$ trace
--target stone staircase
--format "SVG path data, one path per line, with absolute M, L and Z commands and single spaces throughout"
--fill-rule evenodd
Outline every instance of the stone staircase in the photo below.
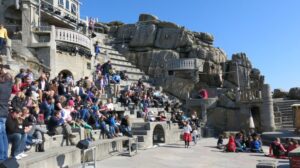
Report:
M 294 113 L 292 109 L 291 105 L 296 104 L 300 104 L 300 100 L 290 100 L 278 99 L 274 99 L 274 108 L 275 122 L 277 129 L 293 129 L 294 127 Z
M 114 49 L 110 46 L 104 45 L 100 45 L 101 47 L 101 52 L 104 56 L 105 55 L 107 51 L 109 59 L 110 61 L 111 59 L 112 67 L 117 71 L 126 71 L 126 75 L 128 76 L 128 81 L 122 81 L 121 85 L 127 85 L 132 83 L 133 82 L 137 82 L 139 79 L 148 80 L 149 78 L 146 74 L 134 65 L 129 62 L 124 56 L 124 55 L 120 53 L 116 50 Z

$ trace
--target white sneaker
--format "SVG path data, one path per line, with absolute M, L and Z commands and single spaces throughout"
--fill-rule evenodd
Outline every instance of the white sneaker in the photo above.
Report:
M 38 141 L 38 144 L 42 144 L 43 142 L 42 138 L 41 140 L 40 138 Z
M 20 154 L 16 156 L 15 155 L 16 160 L 18 160 L 22 159 L 21 155 Z
M 32 144 L 38 144 L 39 140 L 40 139 L 32 139 Z
M 19 155 L 23 158 L 28 156 L 28 154 L 22 153 L 20 154 Z

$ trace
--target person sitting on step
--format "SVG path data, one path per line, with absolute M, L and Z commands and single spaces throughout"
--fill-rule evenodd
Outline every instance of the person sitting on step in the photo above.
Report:
M 263 152 L 262 147 L 261 141 L 260 141 L 258 136 L 259 135 L 255 136 L 253 140 L 252 140 L 250 144 L 251 152 L 260 153 L 262 153 Z
M 280 158 L 285 156 L 285 152 L 287 151 L 281 143 L 280 140 L 280 138 L 276 138 L 275 141 L 272 142 L 269 148 L 269 156 L 273 157 Z
M 25 148 L 27 138 L 27 134 L 30 130 L 31 128 L 27 126 L 25 127 L 21 117 L 21 109 L 16 108 L 11 111 L 7 119 L 6 124 L 6 131 L 8 136 L 8 140 L 11 144 L 12 143 L 11 153 L 11 157 L 18 159 L 20 159 L 27 156 L 27 155 L 23 153 Z
M 61 111 L 60 110 L 56 110 L 53 115 L 50 119 L 48 125 L 49 132 L 52 134 L 57 135 L 63 134 L 65 138 L 67 138 L 70 142 L 71 145 L 75 145 L 74 139 L 76 136 L 72 134 L 71 126 L 67 123 L 64 120 L 61 115 Z

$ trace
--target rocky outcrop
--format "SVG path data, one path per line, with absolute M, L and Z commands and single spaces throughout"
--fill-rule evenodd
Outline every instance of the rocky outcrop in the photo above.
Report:
M 195 86 L 199 85 L 209 87 L 224 87 L 230 90 L 238 88 L 252 92 L 254 90 L 260 90 L 264 81 L 264 77 L 260 75 L 260 70 L 252 68 L 252 65 L 245 53 L 232 54 L 232 60 L 228 60 L 226 54 L 222 49 L 213 46 L 214 36 L 208 33 L 190 31 L 183 27 L 171 22 L 158 20 L 158 17 L 148 14 L 141 14 L 137 23 L 133 24 L 126 24 L 115 22 L 110 22 L 109 34 L 115 38 L 115 46 L 120 52 L 124 53 L 129 60 L 143 70 L 149 75 L 154 78 L 167 78 L 168 74 L 167 63 L 172 60 L 185 59 L 198 59 L 203 61 L 202 65 L 203 69 L 199 70 L 181 71 L 176 72 L 174 78 L 183 79 L 191 82 Z M 231 102 L 225 95 L 220 97 L 219 105 L 231 108 L 235 108 L 235 102 Z M 185 99 L 184 94 L 179 94 L 181 99 Z M 169 89 L 174 95 L 177 90 Z M 252 93 L 248 95 L 258 95 L 258 93 Z
M 273 94 L 273 98 L 284 98 L 288 97 L 288 92 L 283 90 L 284 89 L 274 89 Z
M 158 17 L 150 14 L 140 14 L 139 18 L 139 22 L 151 21 L 155 21 L 158 20 Z
M 294 87 L 296 88 L 292 88 L 289 90 L 288 97 L 291 99 L 300 99 L 300 88 L 298 87 Z

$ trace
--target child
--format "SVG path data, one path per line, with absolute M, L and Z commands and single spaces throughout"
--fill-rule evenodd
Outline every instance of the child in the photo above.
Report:
M 260 153 L 264 152 L 262 150 L 262 146 L 261 141 L 260 141 L 258 136 L 255 136 L 253 140 L 250 144 L 251 150 L 251 152 Z
M 188 148 L 189 146 L 189 144 L 192 140 L 191 133 L 192 129 L 188 122 L 184 121 L 183 123 L 184 125 L 184 129 L 183 127 L 184 132 L 183 139 L 185 142 L 185 148 Z
M 226 147 L 226 151 L 229 152 L 236 152 L 236 147 L 235 140 L 233 136 L 230 136 L 229 139 L 229 141 Z
M 217 142 L 217 148 L 220 149 L 224 149 L 223 140 L 223 135 L 220 135 Z
M 198 131 L 196 126 L 194 123 L 192 130 L 192 138 L 195 145 L 197 144 Z

